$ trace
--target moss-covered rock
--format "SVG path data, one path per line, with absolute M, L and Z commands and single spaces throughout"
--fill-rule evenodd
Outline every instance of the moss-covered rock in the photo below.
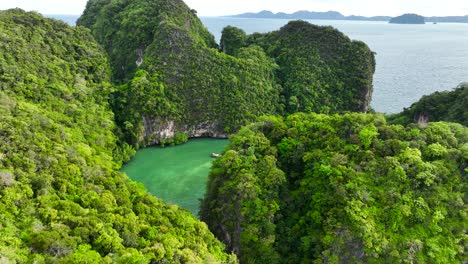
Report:
M 291 21 L 279 30 L 265 34 L 256 33 L 249 36 L 246 43 L 262 46 L 269 57 L 273 57 L 279 66 L 277 73 L 279 83 L 283 88 L 281 95 L 283 100 L 281 104 L 285 114 L 297 112 L 336 113 L 347 111 L 360 112 L 367 112 L 370 103 L 373 89 L 372 83 L 375 66 L 375 61 L 373 53 L 366 44 L 360 41 L 353 41 L 339 31 L 329 26 L 317 26 L 304 21 Z

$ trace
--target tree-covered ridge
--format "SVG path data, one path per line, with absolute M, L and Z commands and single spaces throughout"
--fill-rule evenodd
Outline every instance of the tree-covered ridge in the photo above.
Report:
M 182 33 L 187 34 L 186 38 L 204 47 L 217 47 L 214 38 L 203 25 L 196 15 L 196 10 L 190 10 L 182 0 L 159 0 L 155 1 L 139 0 L 125 0 L 121 1 L 111 0 L 89 0 L 82 16 L 78 19 L 77 24 L 91 29 L 95 38 L 106 50 L 109 56 L 115 83 L 124 83 L 132 79 L 137 69 L 137 61 L 144 62 L 144 55 L 147 49 L 151 50 L 156 48 L 153 44 L 155 36 L 166 28 L 172 28 L 178 31 L 164 33 L 178 35 Z
M 244 128 L 232 138 L 227 151 L 214 165 L 210 174 L 207 193 L 201 207 L 201 217 L 220 240 L 239 256 L 241 263 L 458 263 L 466 259 L 467 239 L 466 235 L 467 211 L 468 129 L 457 123 L 429 123 L 427 127 L 388 125 L 382 115 L 354 114 L 339 115 L 295 114 L 284 119 L 277 117 L 264 117 L 261 121 Z
M 87 29 L 81 27 L 73 28 L 60 21 L 44 18 L 36 13 L 28 13 L 17 9 L 0 12 L 0 235 L 0 263 L 216 263 L 230 261 L 231 257 L 223 252 L 224 247 L 209 231 L 205 224 L 195 219 L 190 213 L 175 206 L 168 205 L 148 194 L 143 186 L 131 181 L 119 171 L 123 156 L 116 143 L 117 139 L 113 132 L 115 126 L 108 102 L 110 91 L 110 72 L 105 54 L 96 43 Z
M 440 121 L 455 122 L 463 124 L 464 126 L 468 126 L 468 83 L 462 83 L 452 91 L 436 92 L 430 95 L 423 96 L 419 101 L 413 104 L 400 113 L 390 116 L 389 119 L 392 123 L 405 124 L 416 122 L 424 123 L 430 121 Z
M 285 113 L 303 112 L 336 113 L 347 111 L 366 112 L 370 102 L 373 88 L 372 83 L 375 66 L 374 55 L 367 45 L 359 41 L 352 41 L 341 32 L 329 26 L 317 26 L 304 21 L 291 21 L 279 30 L 264 34 L 255 33 L 251 35 L 246 35 L 239 29 L 228 27 L 224 29 L 221 41 L 221 48 L 230 54 L 235 55 L 240 47 L 252 45 L 258 45 L 262 47 L 269 57 L 273 58 L 279 66 L 277 73 L 278 82 L 282 87 L 280 106 Z

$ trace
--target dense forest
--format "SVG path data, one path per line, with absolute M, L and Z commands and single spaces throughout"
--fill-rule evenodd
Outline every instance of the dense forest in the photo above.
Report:
M 188 263 L 235 262 L 235 258 L 223 253 L 224 247 L 209 231 L 206 225 L 195 218 L 189 212 L 172 205 L 168 205 L 147 193 L 143 186 L 131 181 L 119 171 L 123 158 L 114 133 L 115 125 L 108 101 L 112 89 L 109 69 L 105 53 L 97 44 L 87 29 L 81 27 L 73 28 L 57 20 L 47 19 L 36 13 L 29 13 L 19 10 L 0 11 L 0 244 L 0 263 Z
M 219 48 L 197 17 L 195 11 L 188 8 L 181 0 L 171 1 L 166 0 L 152 1 L 142 0 L 120 1 L 96 0 L 89 1 L 86 9 L 78 24 L 90 28 L 95 38 L 108 51 L 113 75 L 113 82 L 121 85 L 113 94 L 112 107 L 115 113 L 120 137 L 123 141 L 136 147 L 167 141 L 180 142 L 184 137 L 209 136 L 224 136 L 237 131 L 241 126 L 253 121 L 261 114 L 284 114 L 300 111 L 318 111 L 324 113 L 332 113 L 346 111 L 367 111 L 372 91 L 372 77 L 375 65 L 373 54 L 363 42 L 352 41 L 342 33 L 330 27 L 318 27 L 305 22 L 291 22 L 279 31 L 270 34 L 246 36 L 240 29 L 228 28 L 223 31 L 223 40 Z
M 207 223 L 214 234 L 236 253 L 242 263 L 460 263 L 467 258 L 466 229 L 467 218 L 466 209 L 468 146 L 468 128 L 456 123 L 429 123 L 424 129 L 414 125 L 404 126 L 387 124 L 383 115 L 358 114 L 328 115 L 298 113 L 284 119 L 280 117 L 264 117 L 258 122 L 245 127 L 237 134 L 231 137 L 229 146 L 223 156 L 214 162 L 208 185 L 208 190 L 201 208 L 201 219 Z
M 388 118 L 392 123 L 401 124 L 407 124 L 415 122 L 425 123 L 439 121 L 456 122 L 468 127 L 468 83 L 462 83 L 452 91 L 436 92 L 430 95 L 423 96 L 420 100 L 404 110 L 400 113 L 389 116 Z
M 352 41 L 342 33 L 330 26 L 317 26 L 304 21 L 291 21 L 279 30 L 265 34 L 255 33 L 251 35 L 247 35 L 240 29 L 233 27 L 227 27 L 222 31 L 221 50 L 235 56 L 241 48 L 256 45 L 260 46 L 278 65 L 278 69 L 276 73 L 278 83 L 282 88 L 279 106 L 279 114 L 285 115 L 297 112 L 338 113 L 345 111 L 362 112 L 367 112 L 372 94 L 372 82 L 375 69 L 375 62 L 374 55 L 367 45 L 359 41 Z
M 302 21 L 292 21 L 277 31 L 250 35 L 235 27 L 225 27 L 219 46 L 190 7 L 181 0 L 90 0 L 76 28 L 35 13 L 14 9 L 0 12 L 0 263 L 415 263 L 458 263 L 466 259 L 468 129 L 466 111 L 468 86 L 463 84 L 453 91 L 436 93 L 425 97 L 401 113 L 387 117 L 382 114 L 367 114 L 372 94 L 372 80 L 375 67 L 374 53 L 363 42 L 353 41 L 334 28 L 318 26 Z M 180 144 L 192 137 L 229 135 L 230 143 L 223 155 L 214 162 L 200 210 L 201 221 L 186 211 L 150 195 L 141 184 L 133 182 L 118 169 L 135 154 L 135 149 L 154 144 Z

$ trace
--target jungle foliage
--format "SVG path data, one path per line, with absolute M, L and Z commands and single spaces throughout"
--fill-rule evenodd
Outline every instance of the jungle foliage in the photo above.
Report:
M 193 217 L 189 212 L 172 205 L 168 205 L 147 193 L 143 186 L 129 180 L 126 175 L 118 171 L 124 161 L 133 150 L 127 145 L 119 145 L 113 132 L 116 127 L 108 101 L 112 90 L 107 58 L 104 52 L 93 39 L 88 29 L 81 27 L 72 28 L 60 21 L 44 18 L 35 12 L 29 13 L 17 9 L 0 12 L 0 233 L 0 263 L 214 263 L 236 261 L 230 256 L 223 253 L 224 247 L 209 231 L 206 225 Z
M 277 31 L 264 34 L 256 33 L 247 36 L 239 29 L 228 27 L 224 29 L 221 41 L 222 49 L 235 56 L 238 49 L 244 46 L 255 45 L 262 47 L 269 57 L 273 58 L 279 67 L 276 73 L 278 81 L 282 88 L 281 99 L 278 103 L 280 110 L 280 114 L 289 114 L 297 112 L 338 113 L 346 111 L 361 112 L 367 112 L 373 89 L 372 83 L 375 66 L 374 55 L 367 45 L 360 41 L 352 41 L 344 34 L 330 26 L 317 26 L 304 21 L 292 21 Z
M 292 115 L 284 119 L 280 117 L 264 117 L 258 122 L 244 128 L 231 138 L 229 146 L 222 157 L 214 162 L 210 175 L 207 193 L 200 208 L 201 219 L 207 223 L 214 234 L 239 256 L 241 263 L 460 263 L 467 258 L 467 242 L 466 229 L 467 217 L 468 128 L 456 123 L 429 123 L 424 129 L 414 125 L 405 126 L 388 124 L 382 115 L 352 113 L 341 115 L 299 114 Z
M 408 124 L 414 122 L 440 121 L 455 122 L 468 126 L 468 83 L 462 83 L 452 91 L 436 92 L 430 95 L 423 96 L 419 101 L 413 104 L 408 108 L 404 109 L 401 113 L 389 116 L 390 122 L 400 124 Z

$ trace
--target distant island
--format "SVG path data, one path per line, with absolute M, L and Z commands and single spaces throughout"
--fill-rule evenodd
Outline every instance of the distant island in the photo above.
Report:
M 415 14 L 405 14 L 400 16 L 392 18 L 389 22 L 389 23 L 394 24 L 425 24 L 425 18 L 422 16 Z
M 308 19 L 331 20 L 349 20 L 372 21 L 388 21 L 392 18 L 389 16 L 376 16 L 372 17 L 356 16 L 345 16 L 339 12 L 335 11 L 320 12 L 308 11 L 299 11 L 289 14 L 281 12 L 275 13 L 265 10 L 257 13 L 245 13 L 237 15 L 229 16 L 231 17 L 248 18 L 261 18 L 284 19 Z
M 281 19 L 305 19 L 328 20 L 341 20 L 364 21 L 389 21 L 393 18 L 390 16 L 375 16 L 369 17 L 352 15 L 350 16 L 345 16 L 339 12 L 335 11 L 320 12 L 308 11 L 298 11 L 290 14 L 282 12 L 276 13 L 269 11 L 265 10 L 257 13 L 251 13 L 253 12 L 229 16 L 227 17 L 250 18 L 258 18 Z M 463 23 L 468 23 L 468 15 L 464 16 L 448 16 L 444 17 L 440 16 L 428 17 L 423 17 L 426 22 L 440 22 Z

